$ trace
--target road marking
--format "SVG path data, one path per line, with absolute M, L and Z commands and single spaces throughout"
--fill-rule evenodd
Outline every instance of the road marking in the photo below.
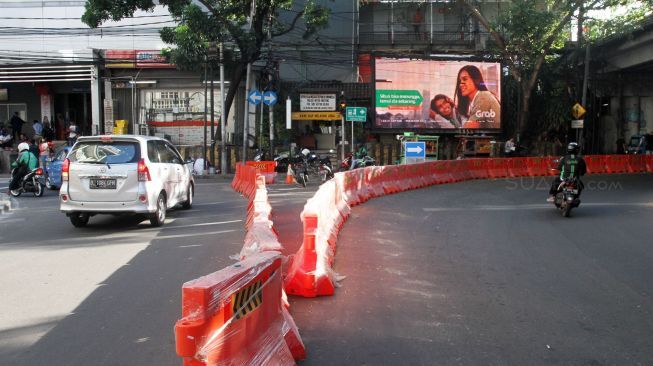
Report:
M 191 234 L 187 234 L 171 235 L 157 236 L 151 240 L 167 239 L 182 238 L 186 238 L 192 236 L 201 236 L 214 235 L 218 234 L 234 232 L 240 231 L 242 230 L 225 230 L 221 231 L 205 232 Z
M 186 225 L 177 225 L 171 226 L 165 225 L 161 228 L 163 229 L 174 229 L 190 227 L 198 227 L 202 226 L 219 225 L 233 223 L 241 222 L 244 220 L 233 220 L 229 221 L 215 222 L 202 223 Z
M 473 206 L 467 207 L 449 207 L 427 208 L 423 208 L 423 211 L 428 212 L 437 212 L 460 211 L 502 211 L 525 210 L 535 210 L 555 208 L 554 204 L 529 204 L 525 205 L 506 205 L 502 206 L 498 205 Z M 638 207 L 653 208 L 653 203 L 635 203 L 581 203 L 581 207 Z

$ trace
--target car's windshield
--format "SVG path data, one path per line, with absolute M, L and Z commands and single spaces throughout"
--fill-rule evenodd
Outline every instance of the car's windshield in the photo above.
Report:
M 107 164 L 116 164 L 135 163 L 139 161 L 140 157 L 140 150 L 137 142 L 117 141 L 84 141 L 78 143 L 68 157 L 72 163 Z

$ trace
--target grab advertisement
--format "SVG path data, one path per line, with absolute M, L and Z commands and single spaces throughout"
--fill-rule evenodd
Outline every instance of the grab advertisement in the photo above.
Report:
M 482 62 L 421 60 L 386 58 L 375 58 L 375 124 L 377 128 L 392 128 L 409 129 L 413 128 L 456 131 L 461 129 L 494 130 L 501 128 L 500 78 L 501 68 L 499 63 Z

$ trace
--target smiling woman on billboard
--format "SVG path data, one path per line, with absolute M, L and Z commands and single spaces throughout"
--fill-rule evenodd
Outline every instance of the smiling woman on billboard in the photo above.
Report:
M 466 65 L 458 72 L 455 96 L 457 101 L 457 109 L 459 113 L 465 120 L 463 124 L 463 128 L 472 128 L 491 129 L 500 127 L 500 104 L 496 97 L 487 89 L 480 70 L 475 65 Z

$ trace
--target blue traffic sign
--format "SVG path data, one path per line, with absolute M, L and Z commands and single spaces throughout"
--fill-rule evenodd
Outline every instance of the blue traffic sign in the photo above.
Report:
M 266 91 L 263 95 L 263 101 L 266 105 L 271 106 L 275 105 L 277 103 L 278 97 L 277 99 L 277 94 L 273 91 Z
M 426 155 L 425 144 L 425 142 L 405 142 L 405 157 L 408 158 L 420 158 L 425 159 Z
M 261 102 L 262 98 L 262 95 L 260 91 L 258 90 L 254 90 L 249 93 L 248 98 L 249 103 L 256 105 L 257 105 Z

